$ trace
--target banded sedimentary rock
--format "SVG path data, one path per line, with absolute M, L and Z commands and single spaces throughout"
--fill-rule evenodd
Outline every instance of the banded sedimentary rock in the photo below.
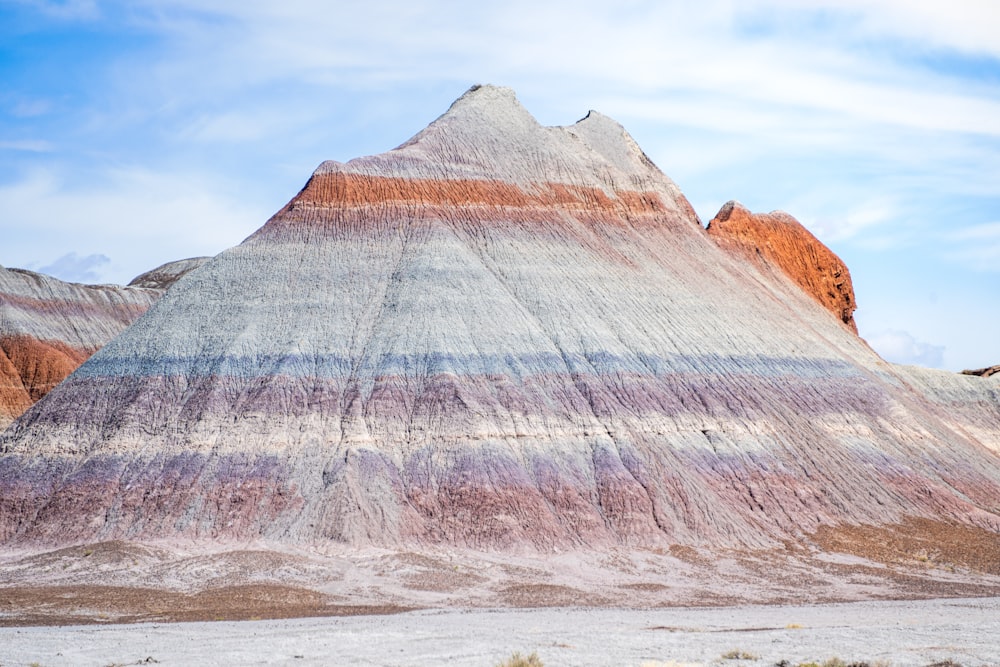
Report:
M 913 517 L 999 529 L 1000 465 L 995 446 L 996 416 L 974 431 L 965 429 L 932 400 L 936 377 L 913 378 L 881 360 L 792 277 L 718 247 L 674 183 L 660 173 L 617 122 L 594 112 L 570 127 L 542 127 L 505 88 L 474 88 L 415 138 L 385 154 L 320 165 L 301 192 L 252 236 L 191 274 L 0 436 L 0 540 L 6 543 L 186 537 L 392 545 L 441 544 L 481 548 L 592 548 L 610 544 L 767 547 L 807 537 L 822 527 L 844 524 L 885 525 Z
M 821 242 L 793 217 L 781 211 L 764 214 L 753 214 L 737 201 L 727 202 L 707 226 L 708 233 L 722 246 L 765 268 L 774 267 L 783 272 L 804 291 L 814 298 L 856 333 L 858 329 L 852 315 L 856 309 L 856 301 L 848 268 L 841 259 Z
M 96 351 L 147 310 L 172 283 L 205 261 L 205 257 L 166 264 L 132 281 L 135 287 L 67 283 L 52 277 L 21 269 L 0 268 L 0 430 L 46 394 Z

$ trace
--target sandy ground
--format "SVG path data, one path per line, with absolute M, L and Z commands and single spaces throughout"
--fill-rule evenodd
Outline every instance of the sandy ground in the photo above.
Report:
M 671 665 L 771 666 L 784 659 L 793 664 L 839 658 L 844 661 L 889 661 L 896 667 L 920 667 L 948 660 L 966 667 L 1000 666 L 1000 598 L 862 602 L 801 606 L 790 605 L 638 610 L 555 608 L 524 610 L 426 610 L 389 615 L 232 622 L 207 622 L 89 626 L 0 628 L 0 664 L 5 665 L 181 665 L 446 665 L 491 666 L 516 652 L 536 652 L 546 666 L 632 665 L 649 667 Z M 755 659 L 723 659 L 731 651 L 753 654 Z
M 643 608 L 808 604 L 882 600 L 1000 597 L 1000 551 L 975 549 L 976 560 L 914 550 L 867 558 L 852 554 L 800 549 L 750 552 L 698 551 L 684 546 L 658 551 L 616 548 L 602 552 L 530 553 L 485 553 L 448 549 L 417 551 L 352 548 L 321 550 L 283 545 L 159 544 L 106 542 L 55 549 L 0 553 L 0 626 L 259 620 L 264 619 L 389 614 L 420 609 L 502 609 L 548 607 Z

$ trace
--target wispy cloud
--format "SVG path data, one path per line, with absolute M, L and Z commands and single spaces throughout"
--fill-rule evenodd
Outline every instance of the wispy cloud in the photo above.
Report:
M 42 153 L 53 151 L 53 146 L 50 142 L 42 140 L 0 140 L 0 151 L 4 150 L 33 152 Z
M 987 272 L 1000 273 L 1000 222 L 990 222 L 966 227 L 951 233 L 946 236 L 951 245 L 945 256 L 952 260 L 968 264 L 977 270 Z
M 50 111 L 52 107 L 51 101 L 46 99 L 18 99 L 11 104 L 10 109 L 10 113 L 16 117 L 25 118 L 29 118 L 42 115 Z
M 62 20 L 76 20 L 85 19 L 89 20 L 97 18 L 100 14 L 97 0 L 13 0 L 14 4 L 19 4 L 28 6 L 50 17 Z
M 914 336 L 907 332 L 898 330 L 886 330 L 867 338 L 869 344 L 886 360 L 894 363 L 916 365 L 934 368 L 941 368 L 944 362 L 945 346 L 932 344 L 917 340 Z
M 53 262 L 39 268 L 39 272 L 51 275 L 66 281 L 74 282 L 93 283 L 100 280 L 99 273 L 96 269 L 110 263 L 110 258 L 102 254 L 93 254 L 85 256 L 80 256 L 74 251 L 58 258 Z
M 243 240 L 273 212 L 265 205 L 247 203 L 238 192 L 228 191 L 228 185 L 196 173 L 181 174 L 149 172 L 135 167 L 101 174 L 81 188 L 59 171 L 37 169 L 16 182 L 0 186 L 0 231 L 4 239 L 0 263 L 9 266 L 39 266 L 45 262 L 44 256 L 62 252 L 60 259 L 38 269 L 69 280 L 123 282 L 162 263 L 186 257 L 215 254 Z

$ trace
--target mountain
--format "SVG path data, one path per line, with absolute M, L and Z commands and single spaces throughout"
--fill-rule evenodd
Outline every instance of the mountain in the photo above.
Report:
M 64 282 L 52 277 L 26 270 L 0 267 L 0 430 L 46 394 L 92 354 L 147 310 L 168 286 L 208 258 L 197 258 L 166 264 L 134 280 L 131 288 L 112 285 L 86 285 Z
M 917 525 L 933 528 L 950 544 L 1000 545 L 1000 417 L 995 380 L 895 367 L 882 361 L 852 330 L 853 297 L 845 266 L 785 215 L 751 216 L 733 204 L 706 231 L 678 187 L 651 162 L 619 124 L 595 111 L 568 127 L 542 127 L 506 88 L 474 87 L 414 138 L 385 154 L 320 165 L 301 191 L 249 239 L 203 264 L 0 435 L 0 541 L 9 545 L 71 544 L 85 541 L 182 539 L 408 549 L 447 547 L 482 551 L 644 549 L 844 551 L 869 558 Z

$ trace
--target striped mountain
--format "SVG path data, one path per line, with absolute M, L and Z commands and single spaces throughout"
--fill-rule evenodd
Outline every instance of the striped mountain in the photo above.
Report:
M 994 537 L 1000 529 L 1000 402 L 997 380 L 887 365 L 783 263 L 748 261 L 744 242 L 726 242 L 704 229 L 678 187 L 656 168 L 618 123 L 593 111 L 571 127 L 543 127 L 520 106 L 509 89 L 476 86 L 406 144 L 384 154 L 320 165 L 301 192 L 252 236 L 181 281 L 145 314 L 0 435 L 0 540 L 8 544 L 66 543 L 91 540 L 189 538 L 367 545 L 445 545 L 487 549 L 593 549 L 612 545 L 771 548 L 797 540 L 822 547 L 824 531 L 853 526 L 889 526 L 912 520 L 961 525 Z
M 88 285 L 64 282 L 53 277 L 21 269 L 0 268 L 0 431 L 66 377 L 91 355 L 146 311 L 172 283 L 204 262 L 208 258 L 195 258 L 166 264 L 138 277 L 127 287 L 112 285 Z

